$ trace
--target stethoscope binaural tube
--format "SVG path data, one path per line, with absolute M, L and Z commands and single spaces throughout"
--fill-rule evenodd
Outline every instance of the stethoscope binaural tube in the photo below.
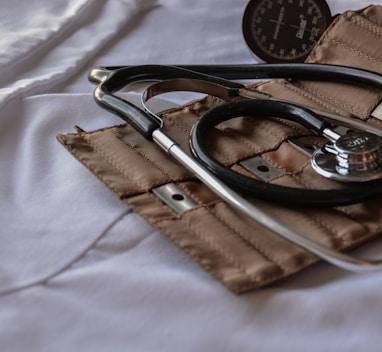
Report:
M 91 81 L 99 82 L 94 94 L 96 100 L 101 106 L 118 115 L 135 128 L 148 139 L 152 140 L 152 133 L 161 126 L 162 122 L 157 115 L 148 111 L 144 112 L 132 104 L 114 94 L 126 85 L 144 80 L 165 80 L 184 79 L 183 84 L 193 80 L 206 83 L 219 88 L 219 94 L 236 97 L 243 99 L 240 94 L 245 86 L 239 83 L 230 81 L 224 78 L 235 76 L 241 78 L 263 78 L 286 77 L 338 81 L 378 88 L 382 88 L 382 77 L 375 73 L 352 68 L 329 65 L 303 64 L 288 64 L 286 65 L 255 65 L 181 66 L 146 65 L 133 67 L 121 67 L 114 71 L 100 68 L 92 70 L 90 77 Z M 193 143 L 193 149 L 202 162 L 212 170 L 219 170 L 216 174 L 232 186 L 247 194 L 252 192 L 253 196 L 282 204 L 318 206 L 336 206 L 357 203 L 382 192 L 382 181 L 370 181 L 366 183 L 357 183 L 356 187 L 348 186 L 342 189 L 328 190 L 315 190 L 295 188 L 288 188 L 258 181 L 235 172 L 218 163 L 203 146 L 203 140 L 201 135 L 200 140 L 196 139 Z M 287 102 L 283 103 L 274 99 L 263 103 L 250 99 L 257 107 L 263 106 L 262 110 L 265 116 L 278 116 L 294 120 L 301 114 L 306 117 L 296 120 L 304 125 L 304 120 L 316 121 L 319 127 L 323 122 L 318 119 L 311 110 L 307 110 Z M 222 117 L 227 106 L 231 106 L 231 112 L 237 115 L 232 108 L 239 109 L 244 100 L 240 100 L 237 104 L 221 106 L 220 111 Z M 212 115 L 218 110 L 207 112 L 208 119 L 212 119 Z M 246 115 L 250 116 L 258 113 L 254 111 L 247 111 Z M 305 127 L 316 129 L 315 125 L 311 123 Z M 274 114 L 268 115 L 265 110 L 265 106 L 267 111 L 274 111 Z M 211 72 L 222 77 L 211 76 Z M 198 70 L 192 72 L 191 67 Z M 289 110 L 288 115 L 282 114 Z M 253 103 L 247 102 L 248 106 Z

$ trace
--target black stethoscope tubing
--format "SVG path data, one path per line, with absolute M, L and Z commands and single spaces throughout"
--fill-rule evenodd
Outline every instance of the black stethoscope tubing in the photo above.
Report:
M 115 92 L 132 83 L 147 80 L 163 80 L 177 78 L 188 78 L 205 80 L 233 88 L 244 88 L 245 85 L 230 80 L 280 79 L 329 81 L 334 82 L 341 82 L 352 85 L 362 85 L 366 87 L 372 87 L 378 90 L 382 89 L 382 76 L 374 72 L 345 66 L 322 64 L 306 64 L 281 64 L 215 65 L 155 65 L 119 66 L 104 67 L 103 70 L 110 70 L 108 77 L 102 84 L 103 88 L 111 93 Z M 95 80 L 90 75 L 89 80 Z
M 382 89 L 382 76 L 372 72 L 340 66 L 313 64 L 267 64 L 265 65 L 221 65 L 215 66 L 205 65 L 173 66 L 151 65 L 134 66 L 117 68 L 103 68 L 110 71 L 105 79 L 100 79 L 96 73 L 89 78 L 94 81 L 101 81 L 95 92 L 96 101 L 105 108 L 117 114 L 136 129 L 149 140 L 152 140 L 152 133 L 161 127 L 162 121 L 158 116 L 148 113 L 114 94 L 125 86 L 138 81 L 151 80 L 163 80 L 177 78 L 188 78 L 205 80 L 234 89 L 245 88 L 241 83 L 231 81 L 226 79 L 269 79 L 273 78 L 306 79 L 340 82 L 356 85 L 361 85 L 378 89 Z M 382 181 L 372 181 L 334 190 L 315 190 L 284 187 L 258 181 L 235 172 L 220 163 L 210 154 L 206 145 L 208 131 L 220 122 L 239 116 L 276 116 L 286 119 L 292 119 L 319 133 L 323 123 L 313 112 L 292 104 L 273 101 L 241 100 L 239 102 L 232 102 L 224 104 L 212 109 L 203 115 L 193 128 L 191 139 L 191 150 L 214 174 L 232 187 L 246 193 L 251 192 L 253 196 L 278 203 L 293 205 L 326 206 L 334 206 L 345 205 L 359 202 L 382 192 Z
M 213 173 L 231 187 L 247 195 L 280 204 L 298 206 L 343 206 L 363 201 L 382 193 L 382 181 L 371 181 L 364 183 L 351 184 L 337 189 L 305 189 L 278 185 L 264 182 L 235 171 L 219 162 L 212 154 L 208 147 L 208 139 L 212 128 L 221 123 L 230 119 L 244 116 L 248 118 L 265 117 L 277 117 L 298 122 L 318 134 L 324 128 L 325 123 L 311 112 L 296 105 L 267 100 L 245 100 L 238 102 L 230 102 L 219 105 L 206 112 L 193 126 L 190 141 L 190 147 L 194 155 Z

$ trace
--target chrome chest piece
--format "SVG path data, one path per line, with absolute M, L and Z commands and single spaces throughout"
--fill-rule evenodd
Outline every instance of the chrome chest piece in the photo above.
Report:
M 328 178 L 344 182 L 363 182 L 375 180 L 382 177 L 382 138 L 374 134 L 367 132 L 355 131 L 357 132 L 351 132 L 338 138 L 333 142 L 329 143 L 318 149 L 313 153 L 312 160 L 312 166 L 315 171 L 321 175 Z

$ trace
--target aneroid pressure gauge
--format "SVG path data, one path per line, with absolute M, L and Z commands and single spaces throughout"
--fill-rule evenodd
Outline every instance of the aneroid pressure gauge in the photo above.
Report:
M 266 62 L 272 63 L 295 62 L 302 62 L 309 54 L 322 34 L 332 21 L 330 10 L 325 0 L 251 0 L 246 7 L 243 18 L 243 33 L 248 46 L 257 57 Z

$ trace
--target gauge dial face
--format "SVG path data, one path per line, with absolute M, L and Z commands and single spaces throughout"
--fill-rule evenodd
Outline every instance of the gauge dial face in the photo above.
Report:
M 243 18 L 243 33 L 247 44 L 254 54 L 266 62 L 274 63 L 289 62 L 302 62 L 308 55 L 332 20 L 331 14 L 328 6 L 324 0 L 251 0 L 247 6 Z

